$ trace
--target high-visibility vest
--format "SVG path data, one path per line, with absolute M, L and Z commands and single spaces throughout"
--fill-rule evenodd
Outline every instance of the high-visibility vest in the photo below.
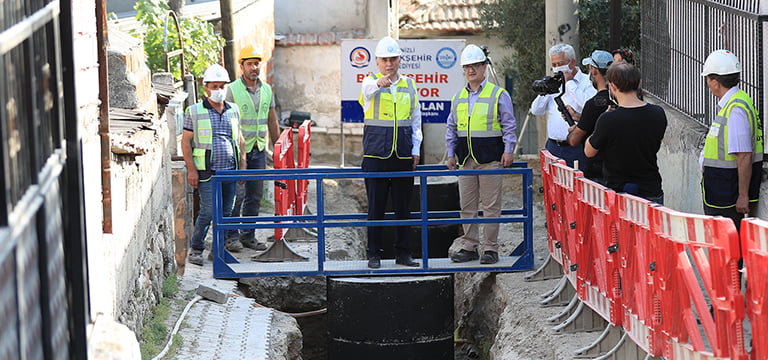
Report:
M 193 130 L 192 156 L 195 168 L 200 171 L 209 171 L 212 157 L 213 143 L 213 132 L 208 109 L 204 107 L 202 101 L 186 108 L 186 113 L 192 119 Z M 231 140 L 234 152 L 235 169 L 239 169 L 239 140 L 240 136 L 239 117 L 239 111 L 237 105 L 233 103 L 226 103 L 230 105 L 221 116 L 227 115 L 230 121 L 232 136 Z
M 380 88 L 371 101 L 368 108 L 364 113 L 364 128 L 363 143 L 364 157 L 385 159 L 395 155 L 400 159 L 412 159 L 411 151 L 413 143 L 411 137 L 413 132 L 411 115 L 418 104 L 417 94 L 414 80 L 407 77 L 401 77 L 397 84 L 396 99 L 394 99 L 390 87 Z M 384 76 L 380 72 L 370 76 L 375 80 Z M 361 92 L 359 103 L 364 107 L 364 100 Z
M 267 144 L 268 120 L 269 111 L 272 101 L 272 91 L 271 86 L 261 81 L 259 104 L 254 104 L 253 98 L 240 77 L 230 84 L 233 100 L 238 104 L 241 114 L 241 126 L 243 135 L 245 139 L 247 152 L 251 151 L 256 144 L 258 151 L 263 151 Z
M 747 115 L 753 144 L 753 172 L 756 167 L 759 171 L 760 166 L 754 166 L 762 163 L 764 147 L 763 142 L 763 129 L 757 112 L 749 95 L 742 90 L 738 90 L 729 100 L 725 106 L 719 110 L 706 137 L 703 154 L 704 175 L 702 179 L 702 190 L 705 204 L 711 207 L 720 208 L 729 208 L 734 206 L 738 195 L 738 156 L 728 153 L 728 120 L 732 110 L 736 107 L 743 109 Z M 758 201 L 760 178 L 754 174 L 749 186 L 750 202 Z
M 455 151 L 458 163 L 461 167 L 470 156 L 479 164 L 483 164 L 500 161 L 504 150 L 502 127 L 498 119 L 498 104 L 501 94 L 506 90 L 487 81 L 473 105 L 471 115 L 469 111 L 469 92 L 465 87 L 453 96 L 451 109 L 453 117 L 456 121 L 458 140 Z

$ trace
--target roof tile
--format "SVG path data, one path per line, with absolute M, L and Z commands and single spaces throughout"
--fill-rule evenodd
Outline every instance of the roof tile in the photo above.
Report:
M 400 14 L 399 18 L 401 30 L 459 31 L 468 32 L 481 32 L 482 28 L 479 25 L 479 12 L 477 6 L 483 3 L 483 0 L 401 0 L 399 5 Z

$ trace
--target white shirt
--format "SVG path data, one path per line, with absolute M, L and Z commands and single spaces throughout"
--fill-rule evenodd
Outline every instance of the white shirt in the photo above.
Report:
M 531 104 L 530 113 L 534 115 L 547 115 L 547 132 L 548 138 L 560 141 L 566 140 L 568 133 L 568 123 L 563 119 L 561 114 L 558 109 L 554 99 L 558 94 L 538 95 Z M 589 79 L 588 75 L 583 73 L 577 69 L 574 78 L 565 84 L 566 90 L 562 98 L 564 104 L 572 107 L 575 112 L 582 113 L 585 102 L 594 96 L 597 92 Z
M 421 129 L 421 116 L 420 105 L 417 101 L 411 114 L 412 128 L 412 155 L 419 156 L 420 154 L 420 147 L 423 137 Z M 362 92 L 364 104 L 363 107 L 363 112 L 367 111 L 370 105 L 371 100 L 379 89 L 377 83 L 377 79 L 374 79 L 370 76 L 366 76 L 362 83 Z M 392 92 L 393 99 L 396 99 L 397 93 L 397 88 L 396 84 L 402 79 L 402 76 L 398 74 L 398 79 L 391 84 L 390 88 Z

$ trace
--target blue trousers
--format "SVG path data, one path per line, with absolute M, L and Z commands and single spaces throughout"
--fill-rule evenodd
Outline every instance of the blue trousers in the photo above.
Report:
M 256 180 L 252 181 L 248 181 L 243 185 L 237 184 L 236 195 L 232 215 L 233 217 L 246 216 L 258 216 L 260 211 L 260 205 L 263 194 L 264 185 L 262 180 Z M 247 169 L 265 169 L 266 165 L 265 155 L 265 151 L 259 151 L 256 145 L 247 155 Z M 230 230 L 227 234 L 227 238 L 248 240 L 255 239 L 254 229 L 241 229 L 238 234 L 238 230 Z
M 196 219 L 191 241 L 191 248 L 197 250 L 205 250 L 205 239 L 212 221 L 213 213 L 213 186 L 211 181 L 199 182 L 198 189 L 200 206 L 200 210 Z M 223 182 L 222 185 L 222 204 L 223 216 L 227 217 L 231 216 L 235 193 L 235 182 Z

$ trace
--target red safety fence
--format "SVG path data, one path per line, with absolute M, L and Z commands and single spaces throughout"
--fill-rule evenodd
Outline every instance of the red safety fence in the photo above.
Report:
M 554 194 L 554 202 L 551 207 L 554 218 L 548 218 L 548 221 L 554 221 L 556 241 L 555 245 L 562 253 L 562 264 L 564 272 L 573 286 L 576 287 L 577 281 L 576 275 L 578 270 L 578 265 L 576 259 L 577 235 L 575 230 L 577 207 L 575 206 L 576 200 L 573 189 L 575 178 L 583 176 L 582 171 L 576 171 L 562 163 L 554 163 L 550 165 Z
M 311 132 L 311 120 L 305 120 L 298 129 L 298 135 L 297 146 L 298 150 L 297 157 L 297 168 L 309 168 L 310 156 Z M 295 207 L 297 215 L 303 215 L 308 199 L 308 189 L 309 179 L 298 179 L 297 184 L 296 205 Z
M 296 180 L 286 180 L 282 181 L 275 181 L 274 193 L 275 199 L 275 215 L 285 215 L 289 216 L 295 214 L 296 196 Z M 274 146 L 273 159 L 275 169 L 284 169 L 295 168 L 294 159 L 294 152 L 293 133 L 291 128 L 287 128 L 281 134 Z M 285 229 L 281 228 L 275 228 L 275 240 L 282 239 Z
M 620 194 L 582 177 L 581 172 L 573 170 L 542 149 L 540 159 L 550 253 L 561 265 L 565 274 L 576 289 L 578 298 L 613 325 L 621 326 L 637 345 L 652 356 L 662 356 L 668 359 L 768 359 L 768 304 L 764 301 L 768 296 L 768 222 L 753 219 L 743 221 L 741 239 L 730 219 L 678 212 L 631 195 Z M 743 253 L 745 258 L 745 269 L 749 277 L 747 297 L 741 294 L 738 263 Z M 744 325 L 747 315 L 748 309 L 753 331 L 751 353 L 746 352 Z
M 747 309 L 752 331 L 752 342 L 750 356 L 751 360 L 768 359 L 768 300 L 768 265 L 768 222 L 760 219 L 744 219 L 741 225 L 741 242 L 747 288 L 746 286 Z
M 553 156 L 546 150 L 541 150 L 540 155 L 541 174 L 544 202 L 544 207 L 546 214 L 546 219 L 551 219 L 546 222 L 548 241 L 548 247 L 552 258 L 559 263 L 563 265 L 562 253 L 560 249 L 560 243 L 558 238 L 560 235 L 559 223 L 553 219 L 557 219 L 556 212 L 556 191 L 554 185 L 552 164 L 558 163 L 565 164 L 566 162 Z
M 605 319 L 614 325 L 621 325 L 621 284 L 619 275 L 618 234 L 617 224 L 612 215 L 616 213 L 615 192 L 597 183 L 585 178 L 575 178 L 574 189 L 577 208 L 577 215 L 575 225 L 576 238 L 575 247 L 575 263 L 571 266 L 577 268 L 577 294 L 582 301 Z

